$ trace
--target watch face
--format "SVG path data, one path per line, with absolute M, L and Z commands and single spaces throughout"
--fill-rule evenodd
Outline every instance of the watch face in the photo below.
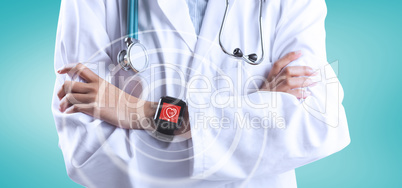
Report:
M 167 103 L 163 103 L 162 106 L 161 112 L 159 118 L 159 119 L 164 120 L 175 123 L 178 123 L 179 116 L 180 114 L 181 106 L 179 106 Z
M 158 109 L 155 115 L 155 121 L 157 129 L 156 131 L 163 134 L 168 135 L 173 135 L 174 130 L 180 128 L 181 122 L 182 124 L 184 111 L 186 108 L 186 103 L 183 101 L 175 98 L 169 97 L 162 97 L 159 102 L 158 107 Z

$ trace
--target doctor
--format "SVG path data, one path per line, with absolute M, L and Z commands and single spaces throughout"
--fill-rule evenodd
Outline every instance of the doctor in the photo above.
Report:
M 122 0 L 95 1 L 63 0 L 61 6 L 55 53 L 55 68 L 57 72 L 52 108 L 68 175 L 74 182 L 91 187 L 296 187 L 295 168 L 328 156 L 346 147 L 350 141 L 345 113 L 342 105 L 343 91 L 331 67 L 326 63 L 325 34 L 324 24 L 326 13 L 325 0 L 264 0 L 262 15 L 265 57 L 260 65 L 252 65 L 230 57 L 221 51 L 218 35 L 225 8 L 225 1 L 139 0 L 139 38 L 148 50 L 150 67 L 138 73 L 122 70 L 114 58 L 125 46 L 127 2 Z M 245 51 L 261 55 L 258 21 L 259 1 L 241 0 L 231 0 L 222 41 L 229 50 L 238 47 Z M 155 134 L 155 117 L 161 109 L 157 102 L 165 96 L 185 101 L 186 105 L 176 109 L 183 112 L 181 129 L 175 131 L 172 141 L 161 140 Z

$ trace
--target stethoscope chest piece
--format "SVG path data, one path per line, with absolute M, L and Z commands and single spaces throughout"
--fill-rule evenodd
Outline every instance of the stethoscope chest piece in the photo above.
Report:
M 144 70 L 148 67 L 149 61 L 148 55 L 145 47 L 139 41 L 134 39 L 134 41 L 128 43 L 127 42 L 128 46 L 127 50 L 124 50 L 120 51 L 117 58 L 119 63 L 123 70 L 127 71 L 131 69 L 135 72 L 140 72 Z

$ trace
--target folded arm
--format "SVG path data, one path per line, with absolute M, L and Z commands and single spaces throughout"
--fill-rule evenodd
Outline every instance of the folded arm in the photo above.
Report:
M 188 98 L 195 98 L 208 104 L 213 104 L 217 101 L 230 101 L 223 106 L 209 105 L 201 109 L 196 106 L 190 106 L 189 109 L 194 156 L 193 177 L 211 180 L 225 180 L 246 179 L 252 176 L 279 174 L 296 168 L 335 153 L 348 145 L 350 141 L 345 112 L 342 105 L 343 91 L 334 72 L 326 61 L 325 44 L 325 29 L 324 24 L 326 13 L 325 1 L 321 0 L 290 0 L 282 2 L 282 15 L 277 27 L 276 36 L 272 51 L 272 60 L 276 62 L 290 52 L 301 50 L 303 54 L 300 58 L 286 66 L 307 66 L 315 70 L 320 82 L 306 89 L 310 96 L 303 100 L 296 99 L 297 92 L 293 93 L 285 90 L 279 92 L 263 86 L 264 90 L 246 95 L 213 95 L 197 92 L 192 93 Z M 310 83 L 306 78 L 303 83 Z M 206 66 L 200 68 L 209 69 Z M 218 122 L 219 126 L 213 126 Z
M 115 87 L 105 81 L 105 75 L 97 76 L 99 68 L 92 69 L 95 73 L 81 66 L 76 70 L 70 70 L 74 68 L 71 63 L 82 62 L 91 62 L 97 65 L 104 63 L 106 68 L 112 61 L 110 55 L 112 50 L 108 47 L 111 42 L 107 32 L 105 6 L 102 1 L 63 0 L 61 7 L 56 42 L 54 67 L 56 71 L 60 69 L 60 73 L 73 73 L 69 74 L 56 74 L 56 80 L 53 97 L 52 110 L 59 138 L 59 146 L 62 150 L 68 175 L 76 182 L 89 187 L 100 185 L 111 188 L 115 182 L 115 177 L 119 177 L 119 183 L 124 187 L 131 187 L 131 181 L 127 175 L 129 164 L 135 157 L 129 142 L 131 133 L 129 130 L 118 128 L 118 124 L 114 126 L 116 122 L 109 116 L 105 116 L 95 108 L 99 89 L 102 85 L 109 89 L 117 96 L 122 96 L 133 104 L 137 102 Z M 92 117 L 91 112 L 107 118 L 102 120 Z M 120 122 L 122 127 L 128 125 L 124 122 Z M 104 101 L 98 104 L 107 106 Z M 84 113 L 71 113 L 79 111 Z M 127 112 L 127 108 L 122 111 Z

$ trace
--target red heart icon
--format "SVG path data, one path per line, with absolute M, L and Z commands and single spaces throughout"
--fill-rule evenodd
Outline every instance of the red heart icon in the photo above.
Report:
M 166 115 L 170 118 L 174 117 L 174 115 L 175 117 L 177 113 L 177 109 L 169 107 L 166 109 Z

